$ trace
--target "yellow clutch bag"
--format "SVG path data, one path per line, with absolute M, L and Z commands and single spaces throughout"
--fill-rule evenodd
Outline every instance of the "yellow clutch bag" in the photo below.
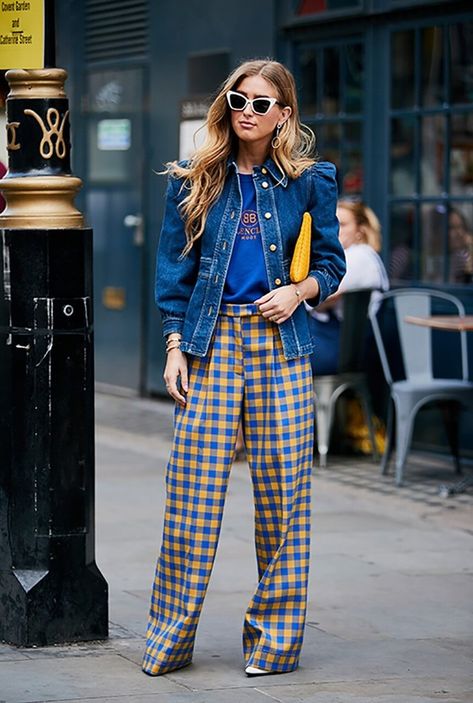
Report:
M 296 243 L 293 256 L 291 261 L 290 272 L 290 278 L 293 283 L 298 283 L 306 278 L 309 272 L 311 253 L 311 240 L 312 218 L 309 212 L 305 212 L 303 216 L 301 227 Z

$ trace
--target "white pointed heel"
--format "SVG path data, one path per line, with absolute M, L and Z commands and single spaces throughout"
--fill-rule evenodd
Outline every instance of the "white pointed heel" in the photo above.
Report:
M 247 666 L 245 669 L 245 673 L 249 676 L 265 675 L 270 674 L 273 672 L 265 670 L 255 667 L 251 666 Z

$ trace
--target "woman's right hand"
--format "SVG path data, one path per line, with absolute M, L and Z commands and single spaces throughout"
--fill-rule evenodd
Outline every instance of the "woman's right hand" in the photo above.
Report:
M 187 359 L 184 353 L 177 349 L 171 349 L 167 355 L 167 360 L 164 372 L 164 377 L 167 391 L 183 408 L 186 404 L 186 397 L 180 393 L 177 385 L 179 377 L 182 391 L 187 393 L 188 389 L 188 372 Z

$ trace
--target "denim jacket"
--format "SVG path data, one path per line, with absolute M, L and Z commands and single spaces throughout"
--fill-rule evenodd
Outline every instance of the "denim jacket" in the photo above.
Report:
M 222 193 L 210 209 L 204 231 L 185 258 L 179 258 L 186 242 L 184 224 L 179 211 L 179 205 L 187 193 L 180 178 L 169 176 L 164 217 L 157 255 L 155 298 L 162 317 L 164 337 L 173 332 L 182 333 L 181 350 L 186 353 L 201 357 L 207 354 L 219 311 L 227 272 L 240 218 L 242 202 L 236 163 L 230 159 L 227 168 L 227 176 Z M 317 304 L 336 291 L 345 272 L 345 257 L 338 238 L 339 225 L 336 216 L 337 190 L 334 164 L 319 161 L 304 171 L 297 179 L 284 178 L 272 160 L 268 159 L 263 166 L 253 168 L 258 213 L 269 291 L 290 282 L 289 272 L 291 260 L 304 212 L 309 210 L 313 219 L 311 266 L 309 275 L 317 279 L 320 289 L 319 297 L 310 303 Z M 304 305 L 299 305 L 290 318 L 278 326 L 286 360 L 306 355 L 314 350 Z

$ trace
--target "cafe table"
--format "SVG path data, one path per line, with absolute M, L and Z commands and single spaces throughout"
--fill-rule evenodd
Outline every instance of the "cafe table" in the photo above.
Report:
M 458 315 L 445 316 L 437 315 L 433 315 L 425 317 L 407 316 L 404 318 L 407 323 L 430 328 L 435 329 L 455 331 L 473 331 L 473 315 L 458 316 Z

